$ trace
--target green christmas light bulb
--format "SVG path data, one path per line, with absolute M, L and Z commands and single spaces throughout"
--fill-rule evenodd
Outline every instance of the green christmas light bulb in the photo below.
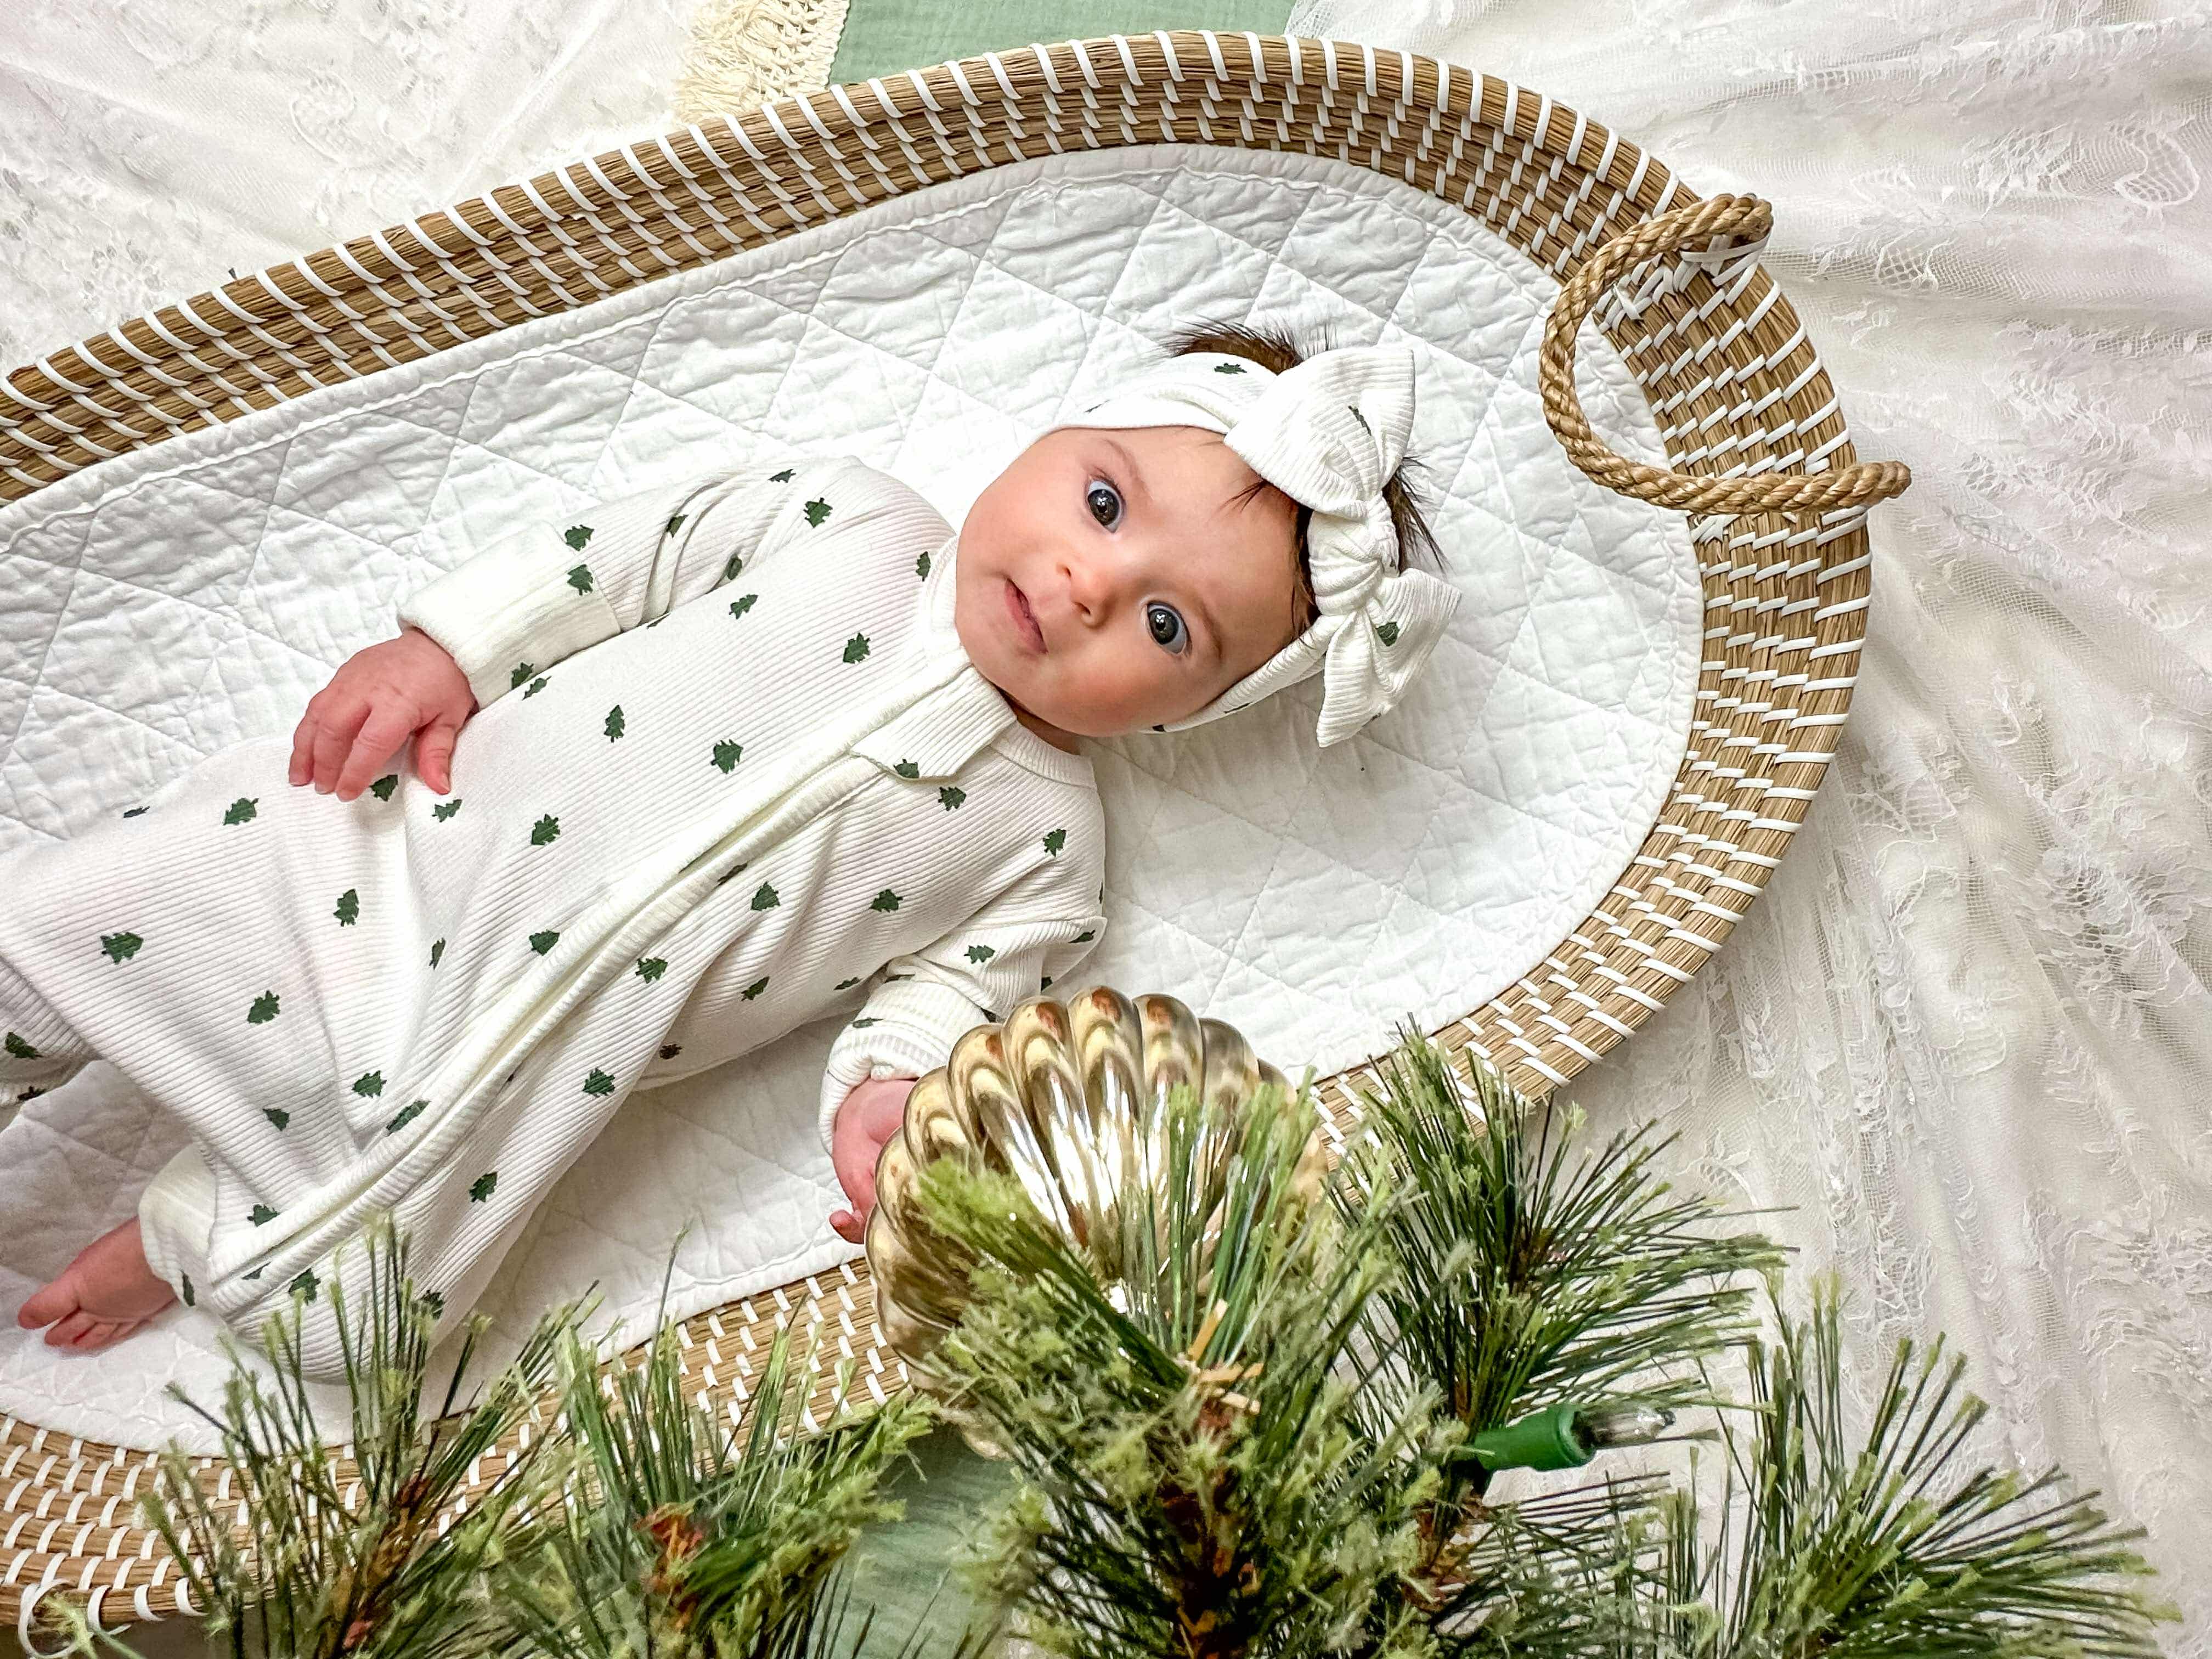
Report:
M 1563 1402 L 1515 1421 L 1477 1434 L 1468 1444 L 1474 1456 L 1490 1470 L 1519 1467 L 1547 1470 L 1586 1464 L 1597 1450 L 1653 1441 L 1675 1420 L 1673 1412 L 1647 1405 L 1589 1406 Z

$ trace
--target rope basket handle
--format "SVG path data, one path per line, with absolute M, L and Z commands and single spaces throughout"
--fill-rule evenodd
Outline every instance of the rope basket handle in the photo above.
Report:
M 1756 244 L 1771 229 L 1771 205 L 1759 198 L 1721 195 L 1650 218 L 1610 238 L 1563 284 L 1547 320 L 1540 356 L 1540 391 L 1547 422 L 1577 466 L 1595 481 L 1623 495 L 1692 513 L 1800 512 L 1871 505 L 1901 494 L 1911 480 L 1908 467 L 1899 462 L 1864 462 L 1822 474 L 1774 473 L 1722 478 L 1672 471 L 1620 456 L 1595 437 L 1584 416 L 1573 382 L 1577 331 L 1605 290 L 1622 273 L 1656 253 L 1674 252 L 1709 237 L 1715 245 L 1733 235 Z

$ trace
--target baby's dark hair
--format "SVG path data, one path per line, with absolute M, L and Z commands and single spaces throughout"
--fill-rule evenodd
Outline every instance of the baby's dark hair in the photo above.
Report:
M 1286 330 L 1276 325 L 1251 326 L 1224 319 L 1203 322 L 1177 332 L 1165 346 L 1170 357 L 1207 351 L 1237 356 L 1279 374 L 1296 366 L 1310 355 Z M 1382 489 L 1403 556 L 1409 556 L 1417 547 L 1425 547 L 1442 569 L 1442 553 L 1414 494 L 1408 470 L 1425 470 L 1421 462 L 1408 453 Z M 1294 599 L 1297 617 L 1297 631 L 1302 633 L 1319 615 L 1312 590 L 1307 534 L 1312 508 L 1298 504 L 1295 528 L 1297 574 Z M 1259 478 L 1235 498 L 1240 506 L 1272 485 Z M 1324 326 L 1321 350 L 1333 348 Z

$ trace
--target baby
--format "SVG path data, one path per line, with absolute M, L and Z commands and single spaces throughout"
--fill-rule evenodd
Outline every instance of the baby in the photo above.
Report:
M 95 1242 L 18 1311 L 52 1346 L 92 1351 L 125 1336 L 181 1295 L 246 1334 L 299 1291 L 307 1375 L 343 1376 L 325 1279 L 374 1209 L 389 1208 L 412 1241 L 410 1271 L 442 1313 L 466 1311 L 540 1200 L 628 1096 L 738 1057 L 828 1012 L 851 1013 L 825 1066 L 817 1124 L 850 1206 L 830 1219 L 857 1244 L 874 1205 L 873 1168 L 914 1085 L 968 1029 L 1065 980 L 1103 932 L 1103 818 L 1080 738 L 1186 729 L 1322 672 L 1321 744 L 1334 744 L 1396 702 L 1433 652 L 1457 593 L 1400 556 L 1432 540 L 1401 475 L 1414 410 L 1413 357 L 1404 347 L 1301 349 L 1285 335 L 1220 323 L 1179 335 L 1164 362 L 1045 432 L 977 497 L 957 534 L 909 488 L 855 460 L 797 454 L 743 473 L 699 476 L 520 529 L 409 599 L 398 636 L 354 655 L 310 702 L 295 735 L 222 750 L 110 823 L 0 860 L 0 1085 L 13 1103 L 102 1056 L 185 1121 L 193 1141 L 146 1189 L 136 1218 Z

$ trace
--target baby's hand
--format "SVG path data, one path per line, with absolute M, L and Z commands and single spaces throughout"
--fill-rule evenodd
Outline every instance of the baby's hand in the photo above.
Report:
M 477 707 L 465 675 L 447 651 L 422 630 L 408 625 L 396 639 L 367 647 L 342 664 L 328 684 L 311 699 L 295 733 L 289 775 L 292 786 L 313 783 L 319 793 L 336 793 L 342 800 L 353 800 L 410 735 L 417 738 L 414 759 L 417 773 L 441 794 L 451 790 L 451 755 L 459 730 Z
M 841 1183 L 854 1206 L 854 1212 L 837 1210 L 831 1217 L 832 1228 L 851 1243 L 864 1243 L 866 1227 L 875 1201 L 875 1169 L 883 1147 L 901 1128 L 906 1100 L 917 1079 L 907 1077 L 864 1081 L 848 1092 L 834 1117 L 832 1130 L 832 1161 Z

